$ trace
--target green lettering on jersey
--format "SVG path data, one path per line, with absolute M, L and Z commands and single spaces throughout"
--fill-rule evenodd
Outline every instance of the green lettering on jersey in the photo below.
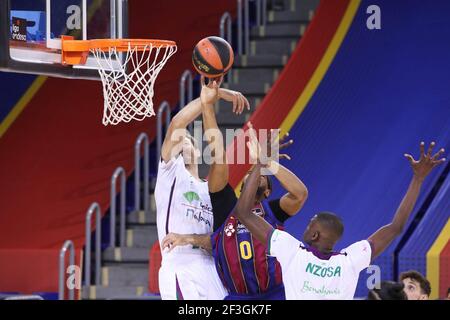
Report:
M 335 268 L 334 276 L 339 276 L 340 278 L 341 274 L 341 267 L 339 266 L 337 266 L 336 270 Z
M 322 278 L 329 277 L 341 277 L 341 268 L 342 267 L 338 266 L 336 268 L 331 266 L 329 267 L 325 267 L 311 263 L 308 263 L 306 268 L 306 272 Z

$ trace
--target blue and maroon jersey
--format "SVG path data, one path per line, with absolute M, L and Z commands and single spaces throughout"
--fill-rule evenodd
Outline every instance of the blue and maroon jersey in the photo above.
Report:
M 221 226 L 211 235 L 213 254 L 218 272 L 225 286 L 231 295 L 259 295 L 273 290 L 279 287 L 282 283 L 281 267 L 276 258 L 267 255 L 266 244 L 262 244 L 250 234 L 246 227 L 235 218 L 232 211 Z M 269 224 L 278 229 L 282 229 L 282 222 L 277 218 L 272 209 L 273 205 L 267 201 L 263 201 L 252 209 L 254 213 L 264 218 Z M 274 201 L 279 204 L 279 199 Z

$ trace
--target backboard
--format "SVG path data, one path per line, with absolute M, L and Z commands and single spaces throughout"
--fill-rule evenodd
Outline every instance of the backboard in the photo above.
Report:
M 116 38 L 127 38 L 128 24 L 127 12 L 128 0 L 5 0 L 0 3 L 1 16 L 0 35 L 0 70 L 14 72 L 41 74 L 59 77 L 72 78 L 98 79 L 97 63 L 93 57 L 89 57 L 85 65 L 66 66 L 61 63 L 61 35 L 73 36 L 77 40 Z

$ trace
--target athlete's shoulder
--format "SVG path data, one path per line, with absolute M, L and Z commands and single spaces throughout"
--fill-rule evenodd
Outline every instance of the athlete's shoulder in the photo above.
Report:
M 346 248 L 341 251 L 348 260 L 355 270 L 357 272 L 359 272 L 370 265 L 371 260 L 371 256 L 372 250 L 370 242 L 367 240 L 362 240 L 352 244 Z
M 175 155 L 167 161 L 166 161 L 161 158 L 160 157 L 159 165 L 159 169 L 165 170 L 169 170 L 169 169 L 177 166 L 184 165 L 184 161 L 182 156 L 180 155 Z
M 358 254 L 366 252 L 371 253 L 371 243 L 367 240 L 361 240 L 356 242 L 341 250 L 341 253 L 346 254 Z

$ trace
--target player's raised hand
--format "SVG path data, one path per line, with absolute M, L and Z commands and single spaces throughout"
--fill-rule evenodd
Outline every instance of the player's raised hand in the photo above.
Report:
M 210 79 L 207 84 L 204 76 L 201 76 L 201 91 L 200 98 L 203 105 L 212 105 L 216 103 L 219 98 L 219 87 L 221 83 L 223 78 L 222 77 L 218 79 Z
M 250 107 L 249 102 L 245 96 L 241 93 L 240 92 L 222 88 L 220 88 L 219 91 L 219 97 L 225 100 L 226 101 L 232 102 L 233 108 L 233 112 L 237 115 L 241 114 L 244 110 L 246 108 L 250 111 Z
M 447 159 L 441 157 L 445 150 L 442 148 L 436 153 L 432 156 L 432 152 L 436 142 L 431 142 L 428 148 L 427 153 L 424 152 L 425 147 L 425 143 L 421 141 L 420 146 L 420 158 L 416 161 L 411 154 L 403 154 L 409 161 L 413 170 L 414 175 L 421 180 L 424 180 L 428 174 L 432 171 L 433 168 L 443 163 Z
M 281 130 L 271 129 L 267 140 L 267 150 L 271 150 L 267 152 L 271 158 L 273 158 L 272 151 L 274 151 L 279 152 L 279 151 L 288 147 L 293 144 L 294 140 L 290 139 L 286 141 L 289 137 L 289 133 L 287 132 L 280 138 L 279 139 L 280 131 Z M 281 159 L 286 159 L 291 160 L 290 156 L 287 154 L 278 153 L 278 158 Z
M 251 122 L 248 122 L 248 128 L 247 133 L 249 137 L 249 141 L 246 144 L 249 151 L 249 156 L 252 163 L 255 163 L 260 162 L 261 164 L 261 147 L 259 143 L 258 139 L 256 135 L 256 132 Z

